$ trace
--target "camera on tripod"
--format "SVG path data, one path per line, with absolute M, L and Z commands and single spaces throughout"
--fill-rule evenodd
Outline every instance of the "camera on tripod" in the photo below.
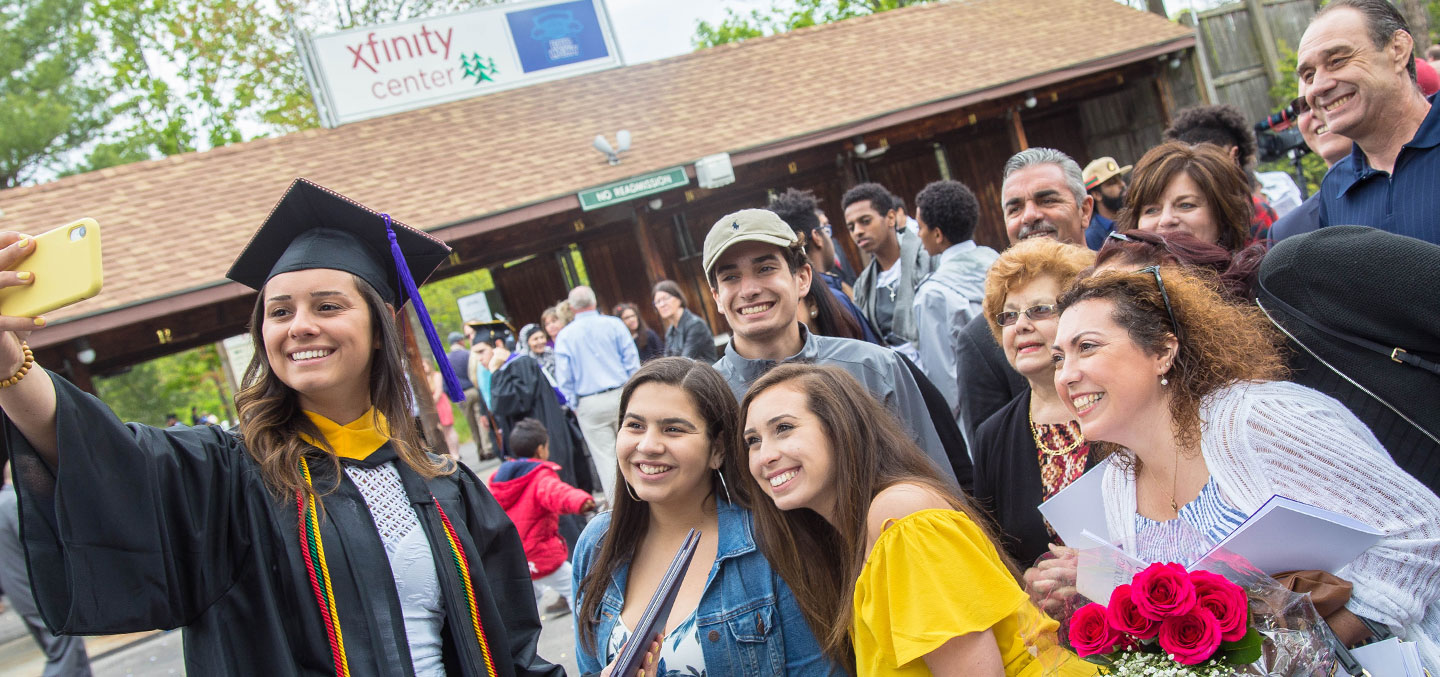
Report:
M 1259 161 L 1266 162 L 1288 158 L 1297 161 L 1303 155 L 1310 152 L 1298 128 L 1297 120 L 1300 114 L 1308 110 L 1308 105 L 1303 98 L 1298 97 L 1287 106 L 1255 123 L 1254 128 L 1257 140 Z

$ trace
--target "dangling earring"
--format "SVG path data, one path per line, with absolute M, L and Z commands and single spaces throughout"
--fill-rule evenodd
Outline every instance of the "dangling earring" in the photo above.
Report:
M 1168 377 L 1164 376 L 1163 375 L 1160 382 L 1162 386 L 1168 386 Z
M 626 488 L 628 493 L 632 499 L 637 502 L 643 502 L 635 493 L 632 488 L 630 484 L 626 481 L 622 479 L 622 482 Z
M 722 472 L 718 469 L 714 470 L 721 484 L 725 494 L 727 503 L 734 503 L 732 499 Z

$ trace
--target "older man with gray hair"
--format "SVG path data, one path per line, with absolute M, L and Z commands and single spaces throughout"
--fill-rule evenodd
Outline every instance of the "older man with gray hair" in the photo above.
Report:
M 1085 234 L 1094 206 L 1094 198 L 1085 191 L 1082 169 L 1074 160 L 1059 150 L 1038 147 L 1024 150 L 1011 157 L 1004 165 L 1001 197 L 1007 235 L 1011 244 L 1033 237 L 1049 237 L 1064 243 L 1085 246 Z M 970 445 L 980 424 L 1028 387 L 1023 378 L 1009 366 L 1002 349 L 995 341 L 985 318 L 977 316 L 965 326 L 957 340 L 957 360 L 959 372 L 963 375 L 959 405 L 961 430 Z
M 629 330 L 620 319 L 600 314 L 596 309 L 597 302 L 593 289 L 582 285 L 569 291 L 568 301 L 575 313 L 575 319 L 560 331 L 555 346 L 557 384 L 569 404 L 573 407 L 608 500 L 613 503 L 617 470 L 616 444 L 621 388 L 640 365 L 637 349 Z

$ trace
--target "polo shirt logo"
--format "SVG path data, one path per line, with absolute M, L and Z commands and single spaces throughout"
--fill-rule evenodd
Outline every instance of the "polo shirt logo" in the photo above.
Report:
M 738 221 L 734 221 L 731 226 L 733 231 L 738 231 L 741 227 Z

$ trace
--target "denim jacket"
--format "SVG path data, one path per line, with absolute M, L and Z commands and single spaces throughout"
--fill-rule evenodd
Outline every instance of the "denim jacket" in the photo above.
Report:
M 823 654 L 792 593 L 756 547 L 751 513 L 723 501 L 717 501 L 719 538 L 716 560 L 710 571 L 696 611 L 696 627 L 704 655 L 707 674 L 716 677 L 732 675 L 763 676 L 797 676 L 843 674 Z M 623 608 L 629 561 L 618 565 L 600 603 L 594 651 L 587 650 L 579 636 L 580 619 L 576 619 L 576 657 L 581 673 L 599 673 L 606 664 L 605 647 Z M 610 525 L 611 513 L 603 513 L 592 519 L 576 543 L 573 560 L 573 587 L 577 614 L 583 602 L 582 582 L 594 563 Z

